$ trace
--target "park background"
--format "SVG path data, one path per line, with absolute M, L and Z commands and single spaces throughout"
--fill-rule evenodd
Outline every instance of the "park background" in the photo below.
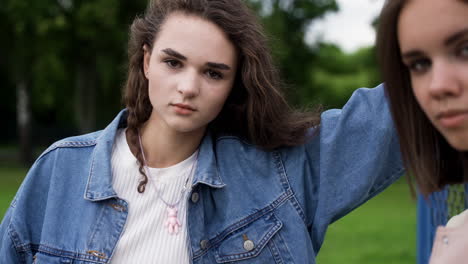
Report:
M 126 1 L 122 0 L 50 0 L 32 1 L 2 0 L 0 7 L 0 31 L 3 39 L 0 43 L 1 112 L 3 116 L 0 132 L 0 219 L 2 218 L 27 171 L 34 160 L 46 147 L 58 139 L 104 128 L 122 107 L 121 94 L 126 72 L 126 48 L 129 26 L 137 14 L 142 14 L 147 0 Z M 298 107 L 307 107 L 321 104 L 325 109 L 342 107 L 356 87 L 374 87 L 381 82 L 373 44 L 351 51 L 346 51 L 316 34 L 313 41 L 305 41 L 310 28 L 320 24 L 321 19 L 340 10 L 340 3 L 332 0 L 248 0 L 249 5 L 255 9 L 267 31 L 276 62 L 286 82 L 288 98 Z M 411 198 L 406 182 L 403 178 L 381 194 L 347 216 L 331 225 L 317 260 L 319 264 L 415 263 L 416 249 L 416 203 Z M 377 17 L 372 23 L 375 28 L 378 23 Z

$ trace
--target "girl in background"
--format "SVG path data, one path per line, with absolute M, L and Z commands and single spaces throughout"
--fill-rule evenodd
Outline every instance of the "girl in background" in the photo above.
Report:
M 0 227 L 0 263 L 9 263 L 293 263 L 314 263 L 329 224 L 340 218 L 381 191 L 402 175 L 403 171 L 395 132 L 382 87 L 357 90 L 342 110 L 332 110 L 322 113 L 297 111 L 290 107 L 283 96 L 278 71 L 273 65 L 262 29 L 252 13 L 241 0 L 152 0 L 144 17 L 135 19 L 130 31 L 128 76 L 125 91 L 126 108 L 102 131 L 62 140 L 49 147 L 33 165 L 10 207 Z
M 391 0 L 386 2 L 380 17 L 377 45 L 382 72 L 399 136 L 404 163 L 415 179 L 419 191 L 426 196 L 450 184 L 466 183 L 468 176 L 468 0 Z M 449 221 L 446 227 L 439 227 L 435 239 L 430 263 L 464 263 L 468 258 L 466 247 L 468 243 L 468 222 L 467 213 L 463 213 Z

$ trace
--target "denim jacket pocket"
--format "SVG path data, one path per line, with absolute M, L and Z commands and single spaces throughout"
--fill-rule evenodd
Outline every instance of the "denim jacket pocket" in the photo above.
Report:
M 245 260 L 258 257 L 265 258 L 264 260 L 259 260 L 255 259 L 256 263 L 274 263 L 274 255 L 269 253 L 265 254 L 262 252 L 265 247 L 274 236 L 281 228 L 283 224 L 280 220 L 278 220 L 274 214 L 269 214 L 262 217 L 247 225 L 235 230 L 224 239 L 215 250 L 215 256 L 217 263 L 222 263 Z

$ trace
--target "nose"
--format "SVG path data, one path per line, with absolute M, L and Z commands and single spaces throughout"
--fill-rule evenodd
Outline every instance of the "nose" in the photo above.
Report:
M 181 94 L 186 98 L 191 98 L 196 96 L 199 94 L 200 86 L 200 78 L 197 73 L 196 71 L 188 71 L 184 73 L 177 86 L 177 91 Z
M 461 91 L 461 87 L 458 76 L 456 67 L 452 67 L 452 63 L 433 63 L 432 68 L 432 77 L 429 89 L 431 95 L 435 98 L 439 99 L 443 99 L 459 95 Z

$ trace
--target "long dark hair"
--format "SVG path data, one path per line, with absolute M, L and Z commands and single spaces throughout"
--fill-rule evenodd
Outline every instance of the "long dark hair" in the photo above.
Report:
M 287 102 L 282 90 L 283 86 L 278 71 L 273 62 L 264 32 L 256 17 L 246 5 L 240 0 L 151 0 L 143 17 L 135 19 L 131 25 L 128 49 L 129 63 L 128 76 L 125 86 L 124 100 L 128 110 L 127 127 L 129 135 L 129 145 L 138 147 L 138 130 L 141 126 L 150 116 L 152 109 L 148 95 L 148 83 L 143 71 L 143 45 L 147 45 L 152 50 L 154 42 L 162 25 L 169 14 L 177 11 L 190 15 L 196 15 L 219 26 L 226 34 L 239 51 L 239 65 L 233 88 L 222 110 L 215 120 L 210 123 L 209 128 L 214 134 L 227 133 L 236 135 L 266 150 L 270 150 L 282 146 L 293 146 L 303 143 L 306 139 L 308 128 L 319 124 L 320 118 L 319 111 L 304 112 L 293 109 Z M 148 180 L 144 172 L 141 154 L 138 150 L 135 155 L 140 164 L 140 173 L 144 176 L 138 188 L 138 192 L 143 192 Z
M 418 186 L 419 191 L 426 196 L 431 193 L 442 189 L 445 185 L 465 182 L 468 174 L 468 156 L 466 152 L 460 152 L 453 148 L 432 124 L 419 105 L 413 93 L 409 71 L 402 61 L 397 27 L 400 14 L 408 0 L 387 0 L 380 15 L 377 37 L 377 52 L 383 79 L 385 84 L 386 91 L 390 101 L 390 107 L 399 136 L 401 152 L 406 167 Z

